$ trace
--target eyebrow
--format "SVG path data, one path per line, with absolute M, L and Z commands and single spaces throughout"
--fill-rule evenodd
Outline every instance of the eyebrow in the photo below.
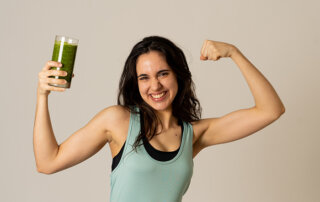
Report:
M 159 74 L 163 72 L 168 72 L 171 70 L 167 69 L 163 69 L 165 70 L 161 70 L 156 73 Z M 137 78 L 145 76 L 149 76 L 146 74 L 140 74 Z

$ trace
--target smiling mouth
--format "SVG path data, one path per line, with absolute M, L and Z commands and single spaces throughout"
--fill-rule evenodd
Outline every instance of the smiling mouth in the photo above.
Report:
M 162 97 L 167 93 L 165 92 L 163 92 L 159 94 L 153 94 L 155 95 L 150 94 L 151 96 L 152 97 L 158 99 Z
M 162 98 L 166 95 L 167 91 L 164 91 L 164 92 L 157 94 L 150 94 L 150 95 L 152 98 L 157 100 Z

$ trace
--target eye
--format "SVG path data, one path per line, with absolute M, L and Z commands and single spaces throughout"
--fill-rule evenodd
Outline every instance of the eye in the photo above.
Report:
M 140 77 L 139 80 L 144 80 L 148 79 L 148 77 Z
M 158 75 L 160 76 L 165 76 L 169 74 L 168 72 L 163 72 Z

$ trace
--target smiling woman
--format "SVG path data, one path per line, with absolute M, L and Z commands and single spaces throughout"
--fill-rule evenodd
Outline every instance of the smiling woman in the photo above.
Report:
M 63 73 L 49 68 L 60 64 L 49 60 L 39 75 L 36 115 L 34 127 L 34 149 L 38 171 L 42 173 L 51 174 L 71 167 L 87 159 L 95 154 L 108 142 L 112 155 L 111 189 L 110 202 L 147 202 L 154 201 L 181 202 L 183 196 L 189 187 L 193 173 L 193 159 L 202 149 L 214 145 L 234 141 L 250 135 L 270 124 L 281 116 L 285 111 L 282 102 L 271 85 L 266 79 L 235 46 L 222 42 L 205 40 L 202 47 L 200 59 L 216 61 L 223 57 L 229 57 L 236 63 L 246 80 L 254 97 L 255 104 L 252 108 L 238 110 L 220 117 L 201 119 L 201 107 L 194 91 L 194 84 L 184 55 L 181 49 L 169 40 L 158 36 L 151 36 L 145 38 L 134 46 L 126 61 L 119 83 L 118 105 L 105 108 L 95 116 L 90 122 L 70 136 L 66 141 L 58 146 L 53 133 L 48 108 L 48 96 L 51 91 L 62 91 L 47 84 L 51 82 L 60 83 L 59 79 L 53 81 L 49 76 L 62 74 Z

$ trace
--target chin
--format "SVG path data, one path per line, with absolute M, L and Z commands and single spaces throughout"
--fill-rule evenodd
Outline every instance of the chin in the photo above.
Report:
M 171 105 L 170 105 L 166 103 L 157 104 L 153 103 L 146 103 L 155 110 L 158 111 L 163 111 L 171 108 Z

